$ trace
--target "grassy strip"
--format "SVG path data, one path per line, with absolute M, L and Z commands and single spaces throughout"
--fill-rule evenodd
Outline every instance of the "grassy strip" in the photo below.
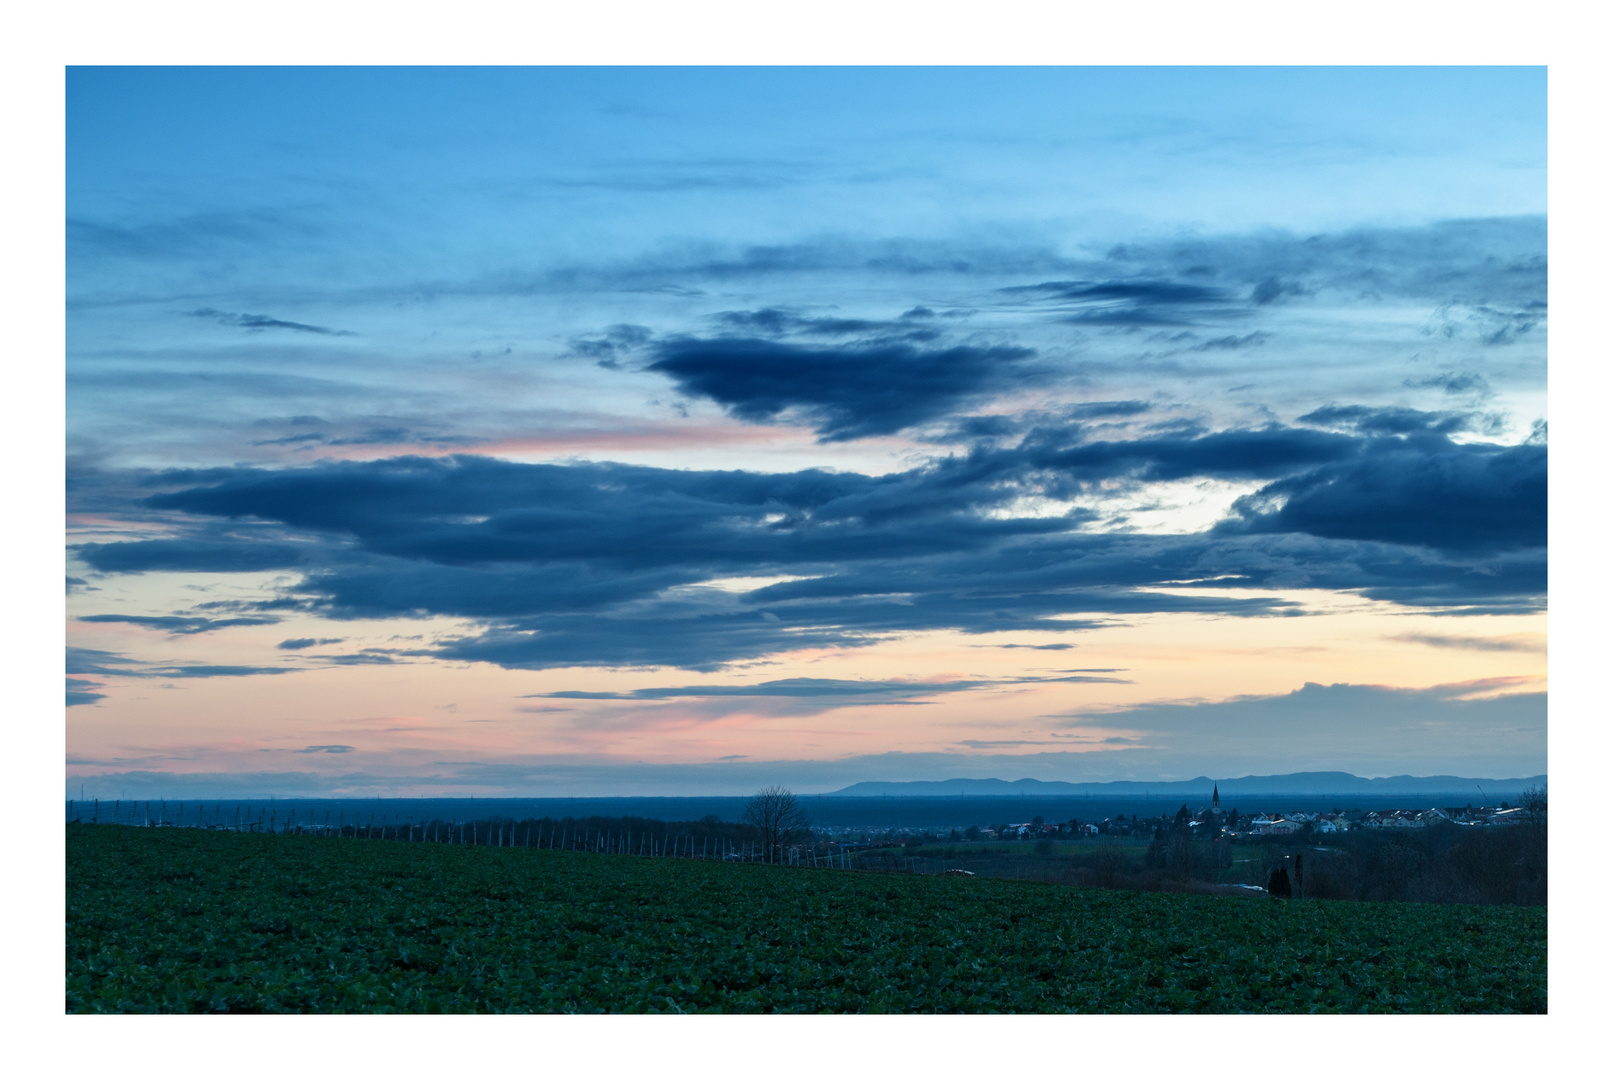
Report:
M 1053 1012 L 1545 1011 L 1546 915 L 1545 909 L 1250 899 L 1087 890 L 1014 881 L 903 876 L 557 852 L 99 826 L 67 827 L 67 1010 L 125 1012 Z

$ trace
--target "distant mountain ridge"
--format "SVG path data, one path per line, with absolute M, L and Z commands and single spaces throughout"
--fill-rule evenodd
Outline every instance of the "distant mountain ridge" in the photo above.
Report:
M 1131 781 L 1085 782 L 953 778 L 945 781 L 864 781 L 823 795 L 830 796 L 862 797 L 879 796 L 931 797 L 1034 795 L 1041 796 L 1066 796 L 1073 795 L 1149 797 L 1163 796 L 1208 799 L 1213 787 L 1218 787 L 1222 797 L 1260 795 L 1460 795 L 1474 799 L 1513 795 L 1531 786 L 1546 787 L 1546 775 L 1501 779 L 1460 777 L 1446 775 L 1419 777 L 1404 775 L 1380 778 L 1362 778 L 1346 772 L 1302 772 L 1287 774 L 1217 779 L 1203 776 L 1183 781 Z

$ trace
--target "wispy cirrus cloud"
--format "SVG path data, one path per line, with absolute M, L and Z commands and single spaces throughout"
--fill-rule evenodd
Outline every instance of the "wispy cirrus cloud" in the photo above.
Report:
M 1393 635 L 1389 640 L 1412 644 L 1421 644 L 1436 648 L 1484 652 L 1545 652 L 1546 645 L 1543 639 L 1528 637 L 1482 637 L 1459 635 L 1418 634 Z
M 286 330 L 328 336 L 356 336 L 353 332 L 281 319 L 261 314 L 234 313 L 208 308 L 202 308 L 185 313 L 192 317 L 214 320 L 219 325 L 237 327 L 253 331 L 272 330 Z
M 119 623 L 164 631 L 175 636 L 186 636 L 211 632 L 231 627 L 273 625 L 281 620 L 272 616 L 243 616 L 219 619 L 196 616 L 146 616 L 115 614 L 77 616 L 77 621 L 88 623 Z
M 790 678 L 750 684 L 714 684 L 641 688 L 629 691 L 555 691 L 529 696 L 545 698 L 630 701 L 684 698 L 735 697 L 831 698 L 848 700 L 909 700 L 932 695 L 964 692 L 986 688 L 1001 688 L 1040 683 L 1130 683 L 1128 679 L 1116 677 L 1110 674 L 1120 669 L 1091 669 L 1081 672 L 1056 675 L 982 679 L 959 679 L 936 682 L 909 680 L 855 680 L 808 678 Z

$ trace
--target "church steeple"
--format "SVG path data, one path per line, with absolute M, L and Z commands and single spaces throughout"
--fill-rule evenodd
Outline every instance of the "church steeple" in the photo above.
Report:
M 1212 813 L 1219 814 L 1220 808 L 1218 788 L 1218 784 L 1213 786 L 1213 790 L 1211 806 Z

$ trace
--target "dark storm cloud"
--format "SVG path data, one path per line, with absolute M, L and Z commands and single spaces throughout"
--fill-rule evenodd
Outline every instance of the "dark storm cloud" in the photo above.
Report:
M 400 614 L 447 614 L 480 619 L 512 618 L 536 613 L 597 611 L 701 580 L 709 574 L 696 567 L 635 572 L 568 563 L 554 566 L 512 567 L 501 565 L 471 567 L 389 559 L 312 574 L 303 587 L 319 596 L 322 609 L 343 617 L 387 617 Z
M 71 548 L 76 556 L 98 571 L 106 573 L 128 573 L 148 571 L 215 572 L 225 573 L 289 568 L 298 565 L 308 553 L 306 547 L 272 543 L 197 539 L 193 540 L 160 540 L 81 544 Z
M 962 345 L 926 350 L 901 342 L 857 343 L 839 347 L 790 345 L 760 338 L 680 339 L 660 343 L 649 369 L 670 376 L 685 395 L 713 399 L 736 417 L 753 422 L 773 422 L 787 411 L 800 411 L 826 442 L 889 434 L 942 416 L 970 400 L 1022 383 L 1033 373 L 1022 363 L 1035 353 L 1023 347 Z
M 652 610 L 625 617 L 554 616 L 520 621 L 515 627 L 501 627 L 473 637 L 446 642 L 436 652 L 445 659 L 487 662 L 506 668 L 533 670 L 577 666 L 630 667 L 673 667 L 702 672 L 714 672 L 732 663 L 795 649 L 819 647 L 854 647 L 873 643 L 879 638 L 834 627 L 784 631 L 759 620 L 754 612 L 721 616 L 691 616 L 685 613 Z
M 945 422 L 944 426 L 929 429 L 923 436 L 926 441 L 942 445 L 1020 440 L 1033 432 L 1038 441 L 1062 438 L 1072 442 L 1087 439 L 1104 423 L 1120 423 L 1150 412 L 1154 407 L 1147 402 L 1132 400 L 1088 402 L 1064 406 L 1051 410 L 1030 410 L 1011 415 L 1000 414 L 962 415 Z
M 672 575 L 647 582 L 647 588 L 663 589 L 686 573 L 818 561 L 899 557 L 984 548 L 1017 535 L 1063 531 L 1072 523 L 1065 518 L 985 519 L 976 511 L 1014 500 L 1021 492 L 1001 488 L 1010 468 L 1004 463 L 916 470 L 879 477 L 813 470 L 784 474 L 681 470 L 609 464 L 525 465 L 472 456 L 441 459 L 403 458 L 282 470 L 239 469 L 225 481 L 148 497 L 146 506 L 214 517 L 252 518 L 351 537 L 368 552 L 465 568 L 489 563 L 538 564 L 579 562 L 609 570 L 614 581 L 650 571 Z M 585 595 L 619 588 L 610 581 L 581 579 L 536 584 L 540 589 L 566 587 Z M 499 587 L 521 592 L 522 581 L 513 579 Z M 213 551 L 204 548 L 200 560 L 211 563 Z
M 997 473 L 1005 476 L 1024 471 L 1043 472 L 1050 494 L 1075 492 L 1071 485 L 1124 479 L 1136 483 L 1175 480 L 1196 476 L 1229 479 L 1254 479 L 1286 475 L 1304 466 L 1348 459 L 1360 451 L 1360 440 L 1330 432 L 1276 425 L 1261 428 L 1208 432 L 1190 429 L 1175 434 L 1122 440 L 1085 441 L 1080 427 L 1052 425 L 1032 429 L 1017 447 L 973 454 L 956 468 L 961 472 Z
M 223 312 L 209 307 L 188 312 L 191 317 L 212 319 L 220 325 L 232 326 L 252 330 L 281 329 L 330 336 L 355 336 L 353 332 L 274 318 L 266 315 Z
M 1274 482 L 1233 504 L 1237 519 L 1225 526 L 1256 532 L 1301 532 L 1328 538 L 1375 541 L 1459 551 L 1478 551 L 1542 547 L 1546 544 L 1547 452 L 1544 446 L 1497 447 L 1485 444 L 1456 444 L 1441 440 L 1424 445 L 1391 443 L 1351 461 L 1333 464 Z
M 191 616 L 141 616 L 114 614 L 77 616 L 77 621 L 92 623 L 124 623 L 151 629 L 163 630 L 174 636 L 205 633 L 229 627 L 270 625 L 279 622 L 277 618 L 247 616 L 223 619 L 215 619 Z
M 520 668 L 668 666 L 707 671 L 789 649 L 855 646 L 922 630 L 1074 632 L 1127 616 L 1176 611 L 1263 617 L 1299 613 L 1295 603 L 1272 595 L 1230 595 L 1224 590 L 1332 589 L 1452 612 L 1539 610 L 1545 588 L 1545 446 L 1452 442 L 1450 434 L 1472 426 L 1472 415 L 1329 405 L 1306 418 L 1336 430 L 1281 425 L 1210 432 L 1192 428 L 1128 439 L 1090 439 L 1083 421 L 1052 421 L 1031 427 L 1016 446 L 983 447 L 885 477 L 811 470 L 786 474 L 681 470 L 609 464 L 527 465 L 471 456 L 343 462 L 280 470 L 242 468 L 171 474 L 143 504 L 205 528 L 292 529 L 308 539 L 274 560 L 243 556 L 242 564 L 302 565 L 303 579 L 249 614 L 265 614 L 276 604 L 339 618 L 443 615 L 477 620 L 481 629 L 434 645 L 434 655 Z M 1096 515 L 1078 505 L 1095 490 L 1198 477 L 1264 481 L 1216 530 L 1190 537 L 1084 531 Z M 84 558 L 101 570 L 230 566 L 217 535 L 203 543 L 174 540 L 84 546 Z M 1064 516 L 1013 517 L 1002 508 L 1031 496 L 1074 501 Z M 796 577 L 739 595 L 700 584 L 710 578 L 736 575 Z M 1116 401 L 1091 410 L 1130 414 L 1142 405 Z M 274 545 L 242 540 L 243 552 Z
M 1147 402 L 1135 400 L 1106 401 L 1086 402 L 1066 407 L 1062 414 L 1072 420 L 1087 421 L 1087 420 L 1137 416 L 1150 411 L 1153 407 Z
M 1358 431 L 1370 435 L 1407 435 L 1426 433 L 1443 435 L 1478 430 L 1485 426 L 1485 417 L 1471 412 L 1430 412 L 1404 407 L 1377 407 L 1328 405 L 1299 417 L 1299 422 L 1325 427 Z

